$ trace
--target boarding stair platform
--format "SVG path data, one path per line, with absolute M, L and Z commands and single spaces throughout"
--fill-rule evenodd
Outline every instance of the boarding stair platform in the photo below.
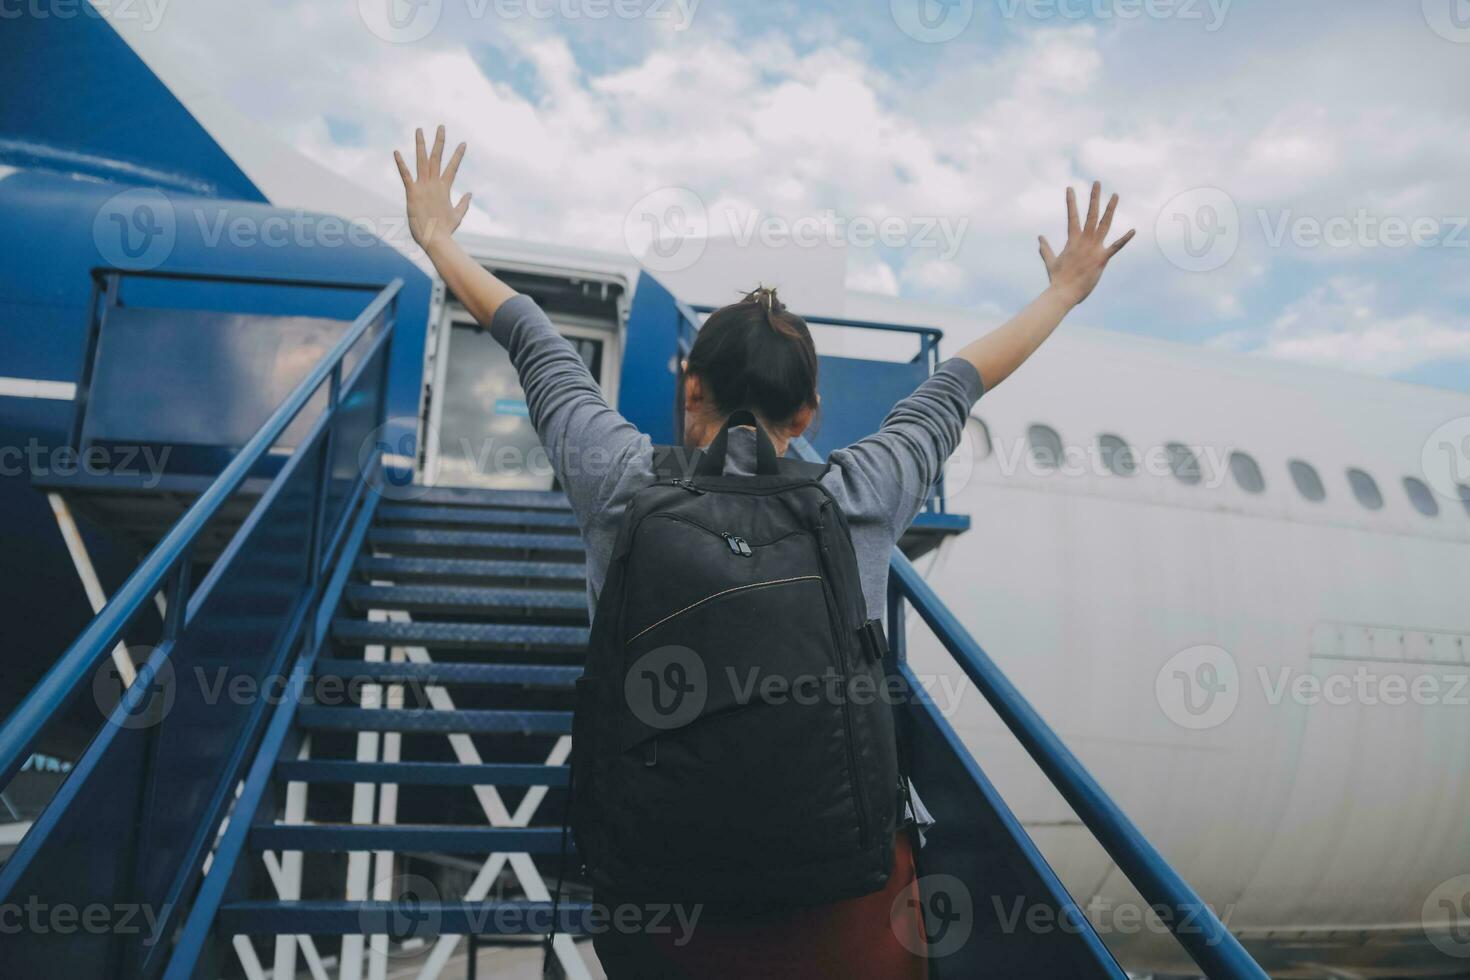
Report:
M 50 724 L 78 702 L 94 698 L 101 716 L 95 737 L 0 872 L 0 905 L 146 911 L 95 930 L 34 929 L 0 935 L 0 971 L 7 977 L 204 978 L 445 976 L 472 969 L 483 944 L 539 944 L 555 916 L 554 976 L 595 977 L 588 936 L 600 923 L 564 828 L 574 685 L 589 636 L 584 548 L 565 498 L 556 492 L 423 487 L 387 454 L 360 450 L 386 420 L 386 381 L 399 283 L 388 283 L 208 485 L 196 486 L 138 567 L 0 729 L 0 786 L 14 778 Z M 1083 978 L 1127 975 L 944 717 L 910 674 L 917 697 L 895 709 L 913 747 L 912 775 L 936 821 L 921 858 L 935 977 Z M 910 625 L 931 630 L 1150 904 L 1168 909 L 1182 947 L 1209 978 L 1265 977 L 1237 940 L 1123 814 L 933 592 L 902 550 L 894 550 L 889 591 L 890 670 L 907 674 L 904 646 Z M 1008 928 L 987 897 L 1020 897 L 1067 927 L 1042 931 Z M 698 313 L 675 303 L 680 328 L 667 334 L 663 364 L 697 331 Z M 120 644 L 137 670 L 130 684 L 116 681 Z M 262 469 L 288 431 L 292 450 Z

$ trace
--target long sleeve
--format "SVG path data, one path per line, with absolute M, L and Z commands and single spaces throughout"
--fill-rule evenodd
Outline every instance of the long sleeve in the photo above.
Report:
M 960 443 L 968 413 L 983 392 L 983 383 L 976 369 L 969 362 L 955 357 L 946 361 L 909 396 L 896 403 L 876 433 L 832 454 L 833 461 L 842 467 L 847 499 L 844 503 L 850 520 L 854 514 L 884 524 L 895 541 L 924 507 L 944 464 Z
M 588 528 L 608 503 L 633 454 L 648 452 L 648 439 L 607 403 L 599 386 L 572 345 L 558 333 L 545 314 L 529 296 L 519 295 L 501 305 L 490 326 L 492 336 L 507 349 L 526 395 L 530 417 L 582 528 Z

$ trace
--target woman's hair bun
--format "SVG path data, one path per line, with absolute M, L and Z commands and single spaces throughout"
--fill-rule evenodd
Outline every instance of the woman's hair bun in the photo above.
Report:
M 717 409 L 726 415 L 740 408 L 750 408 L 770 423 L 783 422 L 804 406 L 816 408 L 818 360 L 811 334 L 804 320 L 787 309 L 774 287 L 759 285 L 739 301 L 714 311 L 700 328 L 688 358 L 688 370 L 709 382 Z

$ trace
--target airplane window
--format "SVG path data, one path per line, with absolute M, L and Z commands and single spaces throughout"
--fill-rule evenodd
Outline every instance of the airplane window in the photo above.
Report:
M 1119 476 L 1130 476 L 1136 474 L 1136 461 L 1133 451 L 1122 438 L 1111 434 L 1099 435 L 1098 444 L 1103 462 L 1112 473 Z
M 1347 471 L 1347 476 L 1355 496 L 1361 505 L 1370 510 L 1382 509 L 1384 501 L 1375 481 L 1370 475 L 1360 469 L 1352 468 Z
M 987 458 L 992 454 L 993 448 L 988 426 L 979 417 L 971 416 L 966 422 L 966 429 L 971 441 L 974 456 L 977 460 Z
M 1304 498 L 1310 501 L 1319 502 L 1325 499 L 1325 488 L 1316 469 L 1306 462 L 1292 459 L 1289 463 L 1289 471 L 1298 490 Z
M 1171 470 L 1180 481 L 1189 485 L 1197 485 L 1202 481 L 1199 464 L 1197 457 L 1189 447 L 1179 443 L 1167 443 L 1166 448 L 1167 456 Z
M 1403 483 L 1412 504 L 1421 514 L 1431 517 L 1437 516 L 1439 512 L 1439 505 L 1432 492 L 1424 482 L 1414 477 L 1404 477 Z
M 1036 424 L 1028 428 L 1028 441 L 1033 458 L 1043 470 L 1054 470 L 1059 466 L 1063 458 L 1063 448 L 1059 434 L 1053 429 L 1044 425 Z
M 1236 451 L 1231 453 L 1229 460 L 1230 469 L 1238 484 L 1246 491 L 1254 494 L 1263 492 L 1265 485 L 1263 475 L 1259 466 L 1253 458 L 1242 452 Z

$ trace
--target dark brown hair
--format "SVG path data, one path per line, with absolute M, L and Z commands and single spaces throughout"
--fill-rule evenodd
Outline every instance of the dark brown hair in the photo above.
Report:
M 759 286 L 737 302 L 713 311 L 700 329 L 688 357 L 688 373 L 697 374 L 708 387 L 714 407 L 724 416 L 742 408 L 752 410 L 767 424 L 785 423 L 803 407 L 817 408 L 818 361 L 814 343 L 805 320 L 786 309 L 773 288 Z

